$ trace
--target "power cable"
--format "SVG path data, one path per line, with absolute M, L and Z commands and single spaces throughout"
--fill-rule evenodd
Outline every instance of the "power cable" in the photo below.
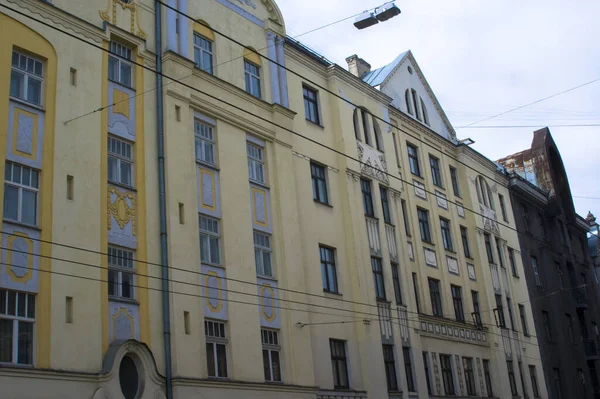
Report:
M 534 128 L 551 127 L 555 128 L 566 127 L 595 127 L 600 126 L 600 124 L 595 123 L 593 124 L 570 124 L 548 125 L 544 124 L 536 125 L 498 125 L 494 126 L 490 125 L 482 126 L 473 126 L 468 125 L 466 126 L 458 127 L 455 129 L 482 129 L 491 128 L 495 129 L 506 128 Z

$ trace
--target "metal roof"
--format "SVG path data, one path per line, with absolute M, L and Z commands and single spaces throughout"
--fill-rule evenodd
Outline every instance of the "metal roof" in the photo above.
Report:
M 395 60 L 385 66 L 372 71 L 365 74 L 362 78 L 363 81 L 372 86 L 378 86 L 382 84 L 385 80 L 395 69 L 403 60 L 410 51 L 405 51 L 398 56 Z

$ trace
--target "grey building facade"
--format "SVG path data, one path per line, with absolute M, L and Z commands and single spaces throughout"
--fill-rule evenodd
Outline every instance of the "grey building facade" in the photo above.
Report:
M 589 223 L 575 212 L 567 177 L 560 153 L 547 127 L 534 132 L 531 148 L 496 161 L 505 167 L 510 176 L 510 190 L 516 225 L 518 232 L 524 269 L 522 276 L 526 278 L 548 391 L 551 399 L 588 398 L 600 399 L 600 389 L 597 369 L 600 317 L 597 293 L 597 276 L 589 255 L 587 234 L 590 229 Z M 517 305 L 513 311 L 517 316 L 521 310 Z M 526 325 L 519 323 L 519 328 L 526 329 Z

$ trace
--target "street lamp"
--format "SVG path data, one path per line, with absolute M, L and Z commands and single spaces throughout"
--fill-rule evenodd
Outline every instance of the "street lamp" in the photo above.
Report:
M 391 1 L 380 6 L 372 10 L 367 10 L 359 15 L 355 20 L 354 25 L 359 30 L 367 28 L 376 24 L 382 22 L 386 21 L 400 14 L 401 10 L 397 7 L 393 1 Z

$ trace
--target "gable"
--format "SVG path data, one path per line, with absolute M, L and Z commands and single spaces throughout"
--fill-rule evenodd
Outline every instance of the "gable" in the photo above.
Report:
M 268 20 L 272 21 L 284 28 L 284 22 L 282 14 L 276 3 L 271 0 L 214 0 L 252 22 L 264 28 L 266 27 L 264 23 Z

